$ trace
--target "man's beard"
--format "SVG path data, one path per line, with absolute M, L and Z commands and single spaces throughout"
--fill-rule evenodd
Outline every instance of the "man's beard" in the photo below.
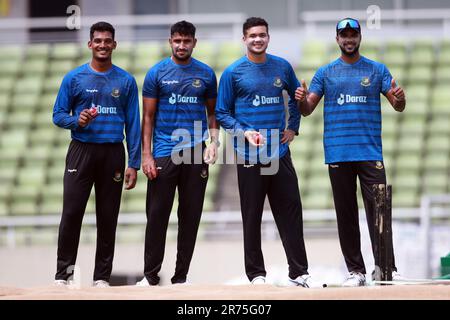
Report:
M 345 50 L 344 46 L 339 46 L 342 54 L 346 56 L 351 57 L 355 56 L 359 51 L 360 45 L 356 45 L 358 46 L 355 46 L 352 52 L 353 53 L 349 53 Z
M 185 51 L 186 55 L 182 57 L 179 56 L 176 52 L 177 51 L 172 50 L 172 53 L 175 58 L 181 61 L 186 61 L 190 59 L 191 58 L 191 54 L 187 51 Z

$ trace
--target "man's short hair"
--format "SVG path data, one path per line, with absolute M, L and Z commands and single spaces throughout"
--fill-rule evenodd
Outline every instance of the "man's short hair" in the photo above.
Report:
M 171 26 L 170 33 L 171 37 L 176 33 L 186 36 L 192 36 L 194 39 L 196 30 L 195 26 L 191 23 L 184 20 L 183 20 L 176 23 Z
M 244 37 L 246 35 L 246 31 L 251 28 L 257 26 L 265 26 L 267 30 L 267 34 L 269 31 L 269 29 L 267 21 L 265 19 L 258 17 L 251 17 L 247 19 L 243 25 L 243 33 Z
M 110 32 L 112 36 L 112 39 L 114 39 L 115 35 L 115 30 L 113 26 L 110 23 L 102 21 L 100 22 L 98 22 L 92 25 L 90 29 L 90 40 L 92 40 L 95 31 L 100 32 Z

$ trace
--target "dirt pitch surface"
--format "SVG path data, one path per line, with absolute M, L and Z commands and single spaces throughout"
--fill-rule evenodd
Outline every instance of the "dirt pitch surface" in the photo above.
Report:
M 278 287 L 271 285 L 170 285 L 168 286 L 147 287 L 123 286 L 103 288 L 82 287 L 78 289 L 74 288 L 49 286 L 45 287 L 24 288 L 0 287 L 0 299 L 5 300 L 450 300 L 450 285 L 407 285 L 385 286 L 373 286 L 354 288 L 332 288 L 308 289 L 297 287 Z

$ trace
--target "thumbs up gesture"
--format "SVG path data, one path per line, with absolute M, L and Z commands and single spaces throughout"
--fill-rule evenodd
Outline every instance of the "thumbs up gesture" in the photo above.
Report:
M 394 98 L 398 101 L 404 101 L 405 99 L 405 95 L 403 89 L 396 84 L 395 78 L 394 77 L 391 81 L 391 88 L 390 90 Z
M 301 87 L 298 87 L 295 92 L 295 99 L 299 101 L 305 101 L 306 97 L 308 93 L 308 89 L 306 83 L 304 79 L 302 79 L 301 82 Z

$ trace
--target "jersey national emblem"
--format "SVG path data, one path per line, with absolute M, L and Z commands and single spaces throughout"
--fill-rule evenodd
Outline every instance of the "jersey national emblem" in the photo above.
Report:
M 370 79 L 367 77 L 363 77 L 361 81 L 361 85 L 365 87 L 367 87 L 371 85 Z
M 279 88 L 282 87 L 283 84 L 280 78 L 281 77 L 276 77 L 273 84 L 274 86 Z
M 116 98 L 118 98 L 120 96 L 120 92 L 118 88 L 114 88 L 111 93 L 112 96 Z
M 116 182 L 121 182 L 122 180 L 122 175 L 120 171 L 115 171 L 115 173 L 113 179 Z
M 198 79 L 194 79 L 193 84 L 192 82 L 192 86 L 196 88 L 200 88 L 202 85 L 200 80 Z

